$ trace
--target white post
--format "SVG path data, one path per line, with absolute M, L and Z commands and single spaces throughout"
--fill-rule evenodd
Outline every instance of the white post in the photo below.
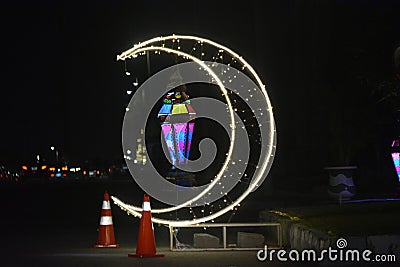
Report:
M 227 246 L 226 241 L 227 237 L 226 236 L 226 226 L 223 226 L 223 247 L 225 250 Z

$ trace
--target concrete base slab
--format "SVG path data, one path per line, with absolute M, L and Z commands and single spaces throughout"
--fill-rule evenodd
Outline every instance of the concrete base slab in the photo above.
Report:
M 260 248 L 264 246 L 265 237 L 261 234 L 255 233 L 242 232 L 238 232 L 237 235 L 237 237 L 238 247 L 243 248 L 256 248 L 260 247 Z
M 217 237 L 209 234 L 203 233 L 195 233 L 194 236 L 193 241 L 194 239 L 194 248 L 218 248 L 220 243 L 220 239 Z

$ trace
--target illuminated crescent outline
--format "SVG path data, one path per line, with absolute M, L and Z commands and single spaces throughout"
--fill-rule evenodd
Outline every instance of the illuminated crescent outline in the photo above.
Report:
M 207 193 L 218 183 L 222 176 L 229 163 L 233 150 L 234 143 L 235 139 L 235 127 L 232 127 L 235 125 L 234 114 L 232 106 L 226 89 L 222 82 L 216 74 L 202 61 L 195 57 L 183 52 L 168 48 L 162 47 L 156 47 L 152 46 L 150 47 L 137 49 L 135 52 L 136 54 L 148 51 L 163 51 L 169 53 L 174 53 L 180 56 L 186 57 L 196 62 L 197 63 L 213 76 L 221 90 L 227 102 L 229 109 L 231 121 L 231 139 L 230 146 L 227 155 L 226 159 L 220 171 L 217 175 L 215 179 L 214 178 L 208 187 L 195 197 L 179 205 L 168 208 L 158 209 L 152 209 L 152 213 L 164 213 L 174 211 L 186 207 L 192 203 L 199 199 Z M 142 209 L 138 207 L 134 207 L 134 210 L 141 211 Z
M 169 53 L 173 53 L 194 61 L 206 70 L 215 80 L 226 98 L 230 114 L 232 124 L 231 131 L 231 142 L 227 158 L 221 170 L 217 176 L 204 191 L 195 198 L 177 206 L 163 209 L 154 209 L 151 213 L 161 213 L 173 211 L 185 207 L 189 204 L 198 199 L 206 193 L 219 181 L 220 177 L 227 166 L 233 149 L 235 132 L 234 119 L 232 107 L 224 86 L 216 74 L 201 60 L 191 55 L 178 50 L 162 47 L 153 46 L 147 47 L 153 43 L 169 40 L 192 40 L 201 43 L 206 43 L 212 46 L 216 47 L 230 55 L 242 64 L 242 69 L 247 68 L 250 73 L 256 81 L 264 96 L 267 106 L 267 111 L 271 119 L 269 121 L 269 135 L 267 156 L 261 164 L 259 173 L 251 182 L 248 188 L 234 201 L 229 205 L 222 209 L 210 215 L 191 220 L 177 221 L 161 219 L 156 217 L 152 217 L 152 221 L 156 223 L 178 227 L 179 226 L 189 225 L 203 223 L 214 219 L 224 214 L 236 206 L 240 205 L 240 202 L 256 189 L 265 178 L 264 175 L 267 168 L 271 166 L 273 159 L 273 153 L 276 147 L 276 132 L 272 109 L 270 101 L 264 85 L 252 66 L 245 61 L 241 56 L 224 46 L 207 39 L 193 36 L 179 35 L 171 35 L 164 37 L 157 37 L 135 45 L 130 49 L 117 56 L 117 60 L 124 60 L 128 58 L 135 58 L 139 54 L 148 51 L 163 51 Z M 128 213 L 141 218 L 141 208 L 127 204 L 115 197 L 111 196 L 115 204 Z

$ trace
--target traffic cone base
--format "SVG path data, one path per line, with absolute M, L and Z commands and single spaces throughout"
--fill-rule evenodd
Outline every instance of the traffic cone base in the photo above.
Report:
M 120 245 L 116 243 L 114 233 L 113 223 L 112 219 L 110 202 L 108 193 L 106 192 L 105 192 L 103 201 L 102 206 L 101 216 L 99 229 L 98 240 L 97 244 L 92 247 L 95 248 L 118 248 Z
M 128 257 L 133 258 L 160 258 L 165 256 L 164 254 L 160 254 L 146 255 L 139 255 L 131 253 L 130 254 L 129 252 Z
M 93 248 L 118 248 L 121 246 L 118 244 L 114 244 L 116 245 L 94 245 Z
M 163 257 L 166 255 L 162 254 L 158 254 L 144 255 L 140 255 L 131 253 L 127 255 L 129 256 L 127 257 L 140 258 L 146 258 L 159 257 Z
M 142 210 L 142 214 L 140 222 L 139 230 L 138 241 L 135 254 L 128 254 L 128 257 L 142 258 L 159 257 L 164 257 L 164 254 L 156 254 L 156 249 L 153 224 L 151 218 L 151 214 L 150 199 L 148 195 L 144 195 Z

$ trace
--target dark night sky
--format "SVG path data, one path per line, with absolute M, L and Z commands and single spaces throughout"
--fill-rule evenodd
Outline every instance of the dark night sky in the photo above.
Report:
M 2 2 L 0 10 L 2 39 L 2 80 L 0 104 L 1 122 L 0 160 L 10 165 L 33 158 L 36 152 L 47 154 L 51 145 L 58 146 L 67 159 L 80 161 L 88 158 L 115 159 L 121 156 L 121 130 L 127 86 L 122 63 L 116 61 L 116 55 L 147 38 L 174 33 L 191 34 L 212 39 L 228 46 L 242 54 L 255 68 L 270 89 L 270 94 L 275 111 L 279 142 L 278 146 L 279 166 L 284 170 L 299 153 L 307 155 L 304 160 L 320 158 L 321 147 L 326 141 L 322 133 L 327 127 L 324 123 L 325 102 L 331 92 L 357 97 L 361 92 L 340 86 L 348 81 L 354 61 L 367 73 L 372 72 L 383 78 L 393 76 L 392 57 L 395 48 L 400 44 L 399 1 L 331 1 L 321 0 L 299 1 L 242 1 L 238 4 L 209 1 L 103 1 L 84 2 L 58 1 L 16 1 Z M 352 105 L 364 105 L 354 101 Z

